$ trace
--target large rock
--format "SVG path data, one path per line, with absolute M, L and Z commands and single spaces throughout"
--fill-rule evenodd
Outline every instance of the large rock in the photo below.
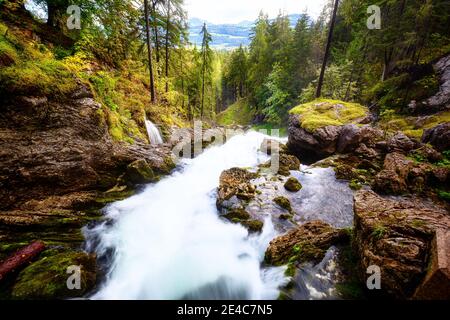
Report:
M 450 122 L 445 123 L 430 129 L 426 130 L 425 131 L 422 137 L 422 143 L 429 143 L 439 151 L 444 151 L 450 149 Z
M 297 262 L 316 261 L 320 261 L 324 256 L 327 249 L 333 245 L 344 242 L 348 240 L 348 234 L 343 230 L 336 229 L 325 223 L 320 221 L 311 221 L 271 241 L 265 255 L 265 261 L 273 265 L 282 265 L 288 263 L 292 257 L 296 257 Z
M 59 299 L 83 297 L 87 293 L 92 290 L 96 283 L 96 257 L 82 252 L 66 252 L 47 257 L 44 257 L 38 261 L 32 264 L 20 272 L 12 290 L 12 297 L 15 299 L 36 299 L 40 300 Z M 68 269 L 71 267 L 80 267 L 80 288 L 69 289 L 67 283 L 70 276 L 74 274 L 74 269 Z
M 355 215 L 354 228 L 354 246 L 359 259 L 359 272 L 361 280 L 365 282 L 368 276 L 366 272 L 369 266 L 375 265 L 381 268 L 381 289 L 383 293 L 396 298 L 410 298 L 423 280 L 430 262 L 432 241 L 438 230 L 449 231 L 450 227 L 450 218 L 446 209 L 423 199 L 417 198 L 384 198 L 369 190 L 361 190 L 354 196 L 354 211 Z M 446 243 L 440 242 L 437 251 L 443 250 L 447 253 L 449 248 Z M 449 285 L 445 281 L 437 285 L 441 288 Z
M 413 165 L 413 162 L 400 153 L 391 153 L 386 156 L 384 163 L 383 169 L 379 172 L 375 178 L 374 184 L 374 188 L 378 191 L 382 193 L 389 194 L 403 194 L 407 192 L 408 188 L 407 181 L 408 175 Z
M 340 132 L 342 128 L 337 126 L 328 126 L 321 128 L 319 128 L 312 133 L 301 127 L 297 115 L 290 115 L 289 122 L 289 136 L 288 147 L 290 151 L 302 159 L 310 160 L 308 158 L 315 159 L 324 158 L 336 152 L 337 148 L 337 140 L 338 142 Z
M 438 229 L 432 243 L 430 261 L 426 277 L 416 291 L 413 298 L 423 300 L 450 300 L 450 231 Z
M 221 209 L 223 202 L 229 200 L 235 196 L 239 199 L 244 200 L 248 200 L 252 199 L 255 195 L 256 188 L 251 182 L 251 180 L 256 178 L 257 174 L 250 172 L 247 170 L 239 168 L 232 168 L 223 172 L 220 177 L 220 181 L 218 190 L 217 203 L 218 208 Z
M 412 150 L 416 148 L 416 143 L 404 134 L 400 132 L 394 136 L 387 141 L 388 149 L 389 152 L 400 152 L 406 154 Z
M 132 144 L 114 141 L 111 137 L 101 107 L 92 97 L 92 93 L 86 88 L 82 86 L 70 96 L 58 101 L 45 97 L 17 97 L 8 101 L 2 101 L 0 123 L 0 202 L 0 210 L 8 210 L 16 208 L 31 199 L 42 199 L 50 196 L 90 190 L 98 190 L 105 191 L 115 186 L 119 177 L 127 171 L 130 173 L 130 163 L 143 159 L 156 176 L 170 172 L 174 166 L 171 157 L 170 146 L 153 147 L 138 139 Z M 144 182 L 148 180 L 139 178 L 137 182 Z M 137 176 L 131 173 L 132 181 Z
M 435 72 L 439 78 L 439 89 L 437 93 L 430 97 L 422 101 L 413 101 L 408 105 L 410 113 L 419 114 L 432 114 L 440 111 L 449 110 L 450 108 L 450 55 L 447 55 L 434 64 L 433 68 Z
M 376 143 L 382 140 L 384 136 L 383 132 L 368 125 L 360 127 L 354 124 L 349 124 L 341 126 L 328 126 L 319 128 L 312 132 L 305 129 L 301 128 L 300 124 L 296 115 L 291 115 L 289 121 L 289 136 L 288 147 L 290 151 L 301 159 L 310 160 L 315 160 L 322 159 L 336 153 L 349 153 L 354 151 L 362 144 L 373 149 L 376 145 Z

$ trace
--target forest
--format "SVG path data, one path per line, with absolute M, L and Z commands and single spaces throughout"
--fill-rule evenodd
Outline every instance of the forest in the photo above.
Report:
M 227 33 L 227 47 L 214 47 L 215 34 L 205 21 L 199 29 L 198 18 L 190 16 L 188 0 L 0 0 L 0 300 L 53 300 L 70 299 L 105 300 L 449 300 L 450 200 L 450 4 L 449 0 L 325 0 L 320 13 L 279 10 L 277 16 L 263 9 L 256 16 L 246 45 L 232 46 L 238 40 Z M 190 18 L 195 18 L 199 32 L 195 45 L 191 40 Z

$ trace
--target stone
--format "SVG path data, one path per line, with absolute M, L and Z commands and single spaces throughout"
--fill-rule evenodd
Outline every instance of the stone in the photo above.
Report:
M 302 186 L 300 182 L 294 177 L 290 177 L 286 182 L 283 187 L 287 190 L 291 192 L 297 192 L 301 190 L 302 188 Z
M 252 199 L 255 195 L 256 187 L 250 181 L 257 178 L 257 174 L 250 172 L 247 170 L 239 168 L 232 168 L 221 173 L 220 180 L 218 190 L 217 203 L 217 207 L 220 209 L 224 201 L 229 200 L 234 196 L 242 200 L 248 200 Z
M 132 185 L 148 183 L 153 182 L 157 179 L 152 169 L 146 161 L 145 159 L 140 159 L 135 161 L 128 165 L 125 175 L 122 178 L 125 183 L 129 183 Z
M 174 167 L 169 146 L 151 146 L 137 138 L 133 144 L 116 141 L 110 135 L 106 121 L 99 111 L 101 107 L 94 99 L 87 97 L 93 94 L 79 93 L 88 89 L 81 87 L 74 91 L 75 98 L 68 97 L 64 100 L 55 100 L 50 97 L 21 97 L 2 102 L 2 117 L 0 117 L 0 199 L 1 197 L 0 210 L 12 210 L 20 208 L 26 202 L 33 199 L 43 199 L 51 196 L 95 190 L 106 191 L 114 187 L 127 170 L 131 163 L 143 159 L 153 171 L 156 176 L 169 173 Z
M 430 263 L 425 277 L 413 296 L 413 299 L 426 300 L 450 300 L 450 230 L 438 229 L 432 242 Z
M 400 299 L 411 298 L 425 276 L 429 262 L 431 242 L 437 230 L 450 230 L 450 218 L 445 207 L 417 197 L 399 198 L 384 198 L 369 190 L 359 190 L 354 197 L 354 211 L 355 215 L 353 245 L 359 260 L 359 274 L 362 281 L 367 279 L 367 268 L 372 265 L 380 266 L 382 275 L 381 292 L 385 295 Z
M 388 151 L 391 152 L 397 152 L 406 154 L 410 151 L 414 149 L 416 145 L 411 139 L 404 134 L 400 132 L 394 136 L 390 139 L 389 139 L 387 143 L 388 145 Z
M 422 143 L 429 143 L 437 150 L 441 152 L 445 151 L 450 149 L 450 122 L 446 122 L 448 123 L 441 124 L 433 128 L 424 131 L 422 138 Z
M 319 221 L 311 221 L 283 235 L 278 237 L 271 241 L 265 255 L 265 261 L 272 265 L 282 265 L 288 263 L 292 256 L 295 256 L 299 262 L 314 261 L 320 261 L 323 257 L 327 249 L 333 245 L 346 242 L 350 239 L 348 235 L 344 230 L 338 230 L 323 222 Z
M 273 200 L 277 205 L 286 210 L 290 212 L 292 211 L 292 209 L 290 201 L 285 197 L 280 196 L 273 199 Z
M 413 165 L 412 161 L 407 159 L 403 154 L 394 152 L 387 155 L 385 159 L 383 169 L 376 175 L 374 183 L 374 189 L 382 193 L 387 194 L 403 194 L 408 192 L 408 188 L 407 181 L 408 175 Z

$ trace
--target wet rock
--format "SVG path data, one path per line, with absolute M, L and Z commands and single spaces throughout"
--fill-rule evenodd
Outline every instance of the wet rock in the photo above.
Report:
M 450 300 L 450 231 L 438 229 L 432 243 L 430 261 L 426 276 L 414 294 L 413 299 L 426 300 Z
M 66 252 L 43 258 L 21 271 L 12 289 L 12 297 L 15 299 L 36 299 L 40 300 L 59 299 L 74 298 L 81 297 L 93 289 L 96 282 L 96 260 L 95 255 L 91 255 L 81 252 Z M 81 268 L 81 288 L 70 290 L 67 285 L 67 280 L 70 275 L 66 272 L 70 266 L 77 266 Z
M 153 147 L 137 138 L 134 144 L 116 141 L 112 139 L 104 116 L 101 111 L 101 105 L 94 100 L 84 87 L 79 87 L 73 96 L 57 102 L 50 97 L 21 97 L 2 102 L 2 117 L 0 117 L 0 199 L 1 197 L 0 210 L 13 210 L 32 199 L 43 199 L 50 196 L 96 190 L 105 191 L 115 186 L 119 177 L 125 173 L 129 165 L 137 160 L 144 159 L 156 175 L 169 173 L 174 167 L 169 146 Z
M 342 127 L 339 138 L 337 146 L 337 150 L 339 153 L 343 153 L 348 152 L 355 149 L 361 142 L 362 139 L 361 136 L 359 127 L 353 124 L 349 124 Z
M 401 133 L 398 133 L 390 139 L 389 139 L 387 143 L 389 152 L 397 152 L 406 154 L 407 153 L 415 148 L 416 144 L 415 142 L 414 142 L 408 137 L 404 134 L 400 132 Z
M 338 230 L 323 222 L 319 221 L 311 221 L 271 241 L 265 255 L 266 262 L 275 265 L 282 265 L 288 263 L 294 256 L 296 261 L 301 262 L 311 261 L 320 262 L 323 258 L 328 248 L 336 244 L 345 242 L 349 240 L 348 234 L 343 230 Z
M 242 220 L 247 220 L 251 217 L 249 213 L 242 209 L 236 209 L 229 211 L 226 215 L 222 216 L 232 222 L 234 222 Z
M 425 131 L 422 137 L 422 143 L 429 143 L 440 152 L 450 149 L 450 122 L 446 123 L 442 124 L 430 129 L 426 130 Z
M 129 184 L 133 185 L 154 182 L 157 178 L 154 173 L 151 167 L 146 161 L 145 159 L 140 159 L 133 162 L 127 166 L 126 172 L 121 179 L 125 184 Z
M 438 205 L 419 198 L 384 198 L 369 190 L 361 190 L 356 193 L 354 199 L 354 211 L 355 215 L 354 228 L 354 246 L 359 259 L 359 271 L 361 279 L 365 281 L 367 268 L 372 265 L 380 266 L 382 277 L 381 289 L 384 294 L 397 298 L 410 298 L 425 276 L 429 262 L 431 242 L 435 235 L 437 230 L 450 230 L 450 218 L 446 209 Z
M 285 197 L 280 196 L 273 199 L 274 202 L 282 208 L 290 212 L 292 212 L 292 209 L 290 201 Z
M 247 228 L 250 233 L 256 233 L 261 232 L 264 226 L 264 224 L 262 221 L 258 220 L 254 219 L 256 220 L 249 220 L 240 222 L 243 226 Z
M 403 154 L 397 153 L 391 153 L 386 156 L 384 163 L 383 170 L 376 175 L 374 183 L 374 188 L 378 191 L 382 193 L 389 194 L 405 194 L 408 190 L 407 180 L 409 172 L 413 165 L 412 161 L 407 159 Z
M 289 155 L 283 153 L 279 155 L 279 168 L 278 173 L 281 175 L 285 176 L 289 176 L 290 174 L 290 170 L 297 170 L 297 172 L 300 168 L 300 162 L 298 158 L 292 155 Z
M 257 174 L 251 172 L 247 170 L 239 168 L 233 168 L 222 172 L 220 178 L 220 182 L 218 190 L 217 205 L 219 209 L 220 209 L 224 201 L 229 200 L 235 196 L 241 200 L 248 200 L 252 199 L 255 195 L 256 188 L 250 181 L 253 179 L 257 178 Z
M 298 180 L 294 177 L 290 177 L 286 182 L 284 185 L 285 189 L 291 192 L 297 192 L 301 190 L 302 188 L 302 186 Z
M 306 154 L 311 155 L 311 159 L 315 161 L 325 158 L 335 153 L 346 153 L 353 152 L 362 142 L 371 148 L 375 147 L 376 143 L 383 139 L 384 135 L 383 131 L 374 128 L 368 125 L 360 127 L 355 124 L 349 124 L 341 126 L 327 126 L 319 128 L 312 132 L 307 131 L 301 127 L 296 116 L 291 115 L 289 121 L 289 136 L 288 147 L 290 151 L 301 159 Z
M 260 151 L 264 152 L 269 155 L 271 155 L 274 153 L 276 154 L 287 153 L 287 146 L 283 144 L 278 141 L 269 139 L 264 139 L 260 147 Z
M 298 120 L 298 116 L 292 114 L 289 119 L 289 136 L 288 147 L 290 151 L 301 159 L 308 155 L 316 160 L 324 158 L 336 152 L 337 148 L 337 142 L 342 128 L 338 126 L 328 126 L 317 129 L 312 133 L 302 128 Z

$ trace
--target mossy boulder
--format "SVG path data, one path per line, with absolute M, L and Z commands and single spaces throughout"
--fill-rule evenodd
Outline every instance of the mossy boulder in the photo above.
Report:
M 267 263 L 278 266 L 289 263 L 296 262 L 300 263 L 309 261 L 318 262 L 322 259 L 330 246 L 341 243 L 348 242 L 349 238 L 348 233 L 344 229 L 338 230 L 323 222 L 319 221 L 311 221 L 271 241 L 265 255 L 265 259 Z
M 247 201 L 255 197 L 256 188 L 251 182 L 251 180 L 256 179 L 258 175 L 249 171 L 245 169 L 237 168 L 232 168 L 223 172 L 220 177 L 220 182 L 218 190 L 217 202 L 217 206 L 220 210 L 223 203 L 228 200 L 235 196 L 239 199 Z
M 140 159 L 135 161 L 128 165 L 125 175 L 121 179 L 125 184 L 129 184 L 133 185 L 154 182 L 157 178 L 153 170 L 150 166 L 145 159 Z
M 286 182 L 284 185 L 285 189 L 291 192 L 297 192 L 301 190 L 302 188 L 302 186 L 300 182 L 294 177 L 290 177 Z
M 297 106 L 290 111 L 290 115 L 297 115 L 300 126 L 310 132 L 313 132 L 320 128 L 328 126 L 340 126 L 351 123 L 360 123 L 368 114 L 368 109 L 360 104 L 327 99 L 316 99 L 316 100 Z
M 281 196 L 274 199 L 273 200 L 277 205 L 286 210 L 290 212 L 292 211 L 292 207 L 290 201 L 285 197 L 284 197 Z
M 232 210 L 225 215 L 224 214 L 224 218 L 229 219 L 227 220 L 234 221 L 247 220 L 251 217 L 249 213 L 242 209 L 234 209 L 236 210 Z
M 240 223 L 250 231 L 248 232 L 254 233 L 261 232 L 264 226 L 264 224 L 262 221 L 258 220 L 249 220 L 247 221 L 243 221 Z
M 43 258 L 29 266 L 19 273 L 17 280 L 12 289 L 12 299 L 38 299 L 42 300 L 57 299 L 63 299 L 81 297 L 94 288 L 96 281 L 96 257 L 82 252 L 66 252 Z M 81 266 L 81 289 L 68 290 L 67 281 L 71 274 L 67 273 L 69 266 Z
M 362 105 L 334 100 L 318 99 L 294 108 L 290 111 L 289 124 L 288 128 L 289 134 L 289 140 L 287 145 L 290 152 L 305 161 L 312 162 L 325 158 L 336 152 L 350 152 L 360 144 L 373 139 L 373 131 L 369 126 L 359 129 L 360 125 L 368 123 L 371 119 L 368 109 Z

